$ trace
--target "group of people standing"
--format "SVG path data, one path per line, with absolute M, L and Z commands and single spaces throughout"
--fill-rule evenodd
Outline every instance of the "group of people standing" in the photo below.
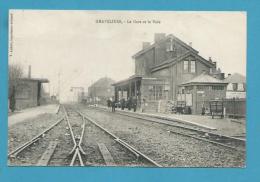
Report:
M 107 100 L 107 104 L 108 108 L 112 107 L 112 112 L 115 112 L 115 108 L 121 108 L 121 110 L 124 110 L 126 108 L 129 110 L 133 109 L 134 112 L 136 112 L 137 106 L 137 101 L 136 97 L 129 97 L 126 101 L 125 98 L 123 98 L 118 102 L 116 102 L 116 100 L 114 98 L 110 99 Z

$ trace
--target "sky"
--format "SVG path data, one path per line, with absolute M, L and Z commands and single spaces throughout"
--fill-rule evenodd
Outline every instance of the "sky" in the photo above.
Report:
M 33 78 L 49 78 L 48 91 L 52 94 L 57 94 L 59 85 L 60 85 L 60 93 L 62 101 L 68 99 L 71 87 L 84 87 L 86 91 L 88 86 L 102 77 L 106 76 L 118 81 L 129 77 L 134 74 L 134 61 L 132 57 L 135 53 L 142 49 L 142 42 L 153 42 L 154 37 L 154 33 L 161 33 L 172 34 L 186 43 L 192 42 L 192 47 L 200 52 L 198 53 L 207 60 L 210 56 L 213 61 L 217 61 L 217 66 L 225 73 L 239 73 L 246 75 L 246 12 L 205 12 L 141 11 L 95 11 L 51 10 L 12 10 L 8 13 L 10 18 L 9 25 L 9 64 L 20 64 L 24 69 L 25 76 L 27 74 L 29 65 L 31 65 Z M 97 20 L 118 20 L 123 23 L 97 23 Z

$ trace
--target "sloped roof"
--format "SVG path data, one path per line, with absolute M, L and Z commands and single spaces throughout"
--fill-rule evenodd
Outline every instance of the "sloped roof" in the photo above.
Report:
M 115 82 L 111 85 L 113 86 L 126 84 L 131 80 L 138 79 L 142 79 L 142 76 L 140 75 L 133 75 L 129 77 L 129 78 L 121 80 L 117 82 Z
M 235 73 L 231 75 L 226 78 L 225 77 L 225 82 L 232 83 L 246 83 L 246 77 L 241 74 L 237 73 Z
M 209 66 L 209 67 L 213 67 L 216 66 L 212 63 L 214 62 L 210 62 L 205 59 L 199 55 L 192 52 L 187 52 L 175 58 L 172 58 L 165 61 L 159 64 L 154 66 L 151 71 L 154 72 L 163 68 L 168 67 L 171 65 L 172 65 L 181 60 L 191 55 L 195 57 L 198 60 L 203 63 Z
M 155 42 L 149 46 L 144 49 L 143 49 L 139 51 L 131 57 L 134 58 L 135 58 L 151 49 L 162 42 L 163 42 L 169 39 L 170 38 L 171 38 L 180 44 L 185 47 L 192 52 L 196 53 L 197 55 L 198 51 L 193 48 L 181 40 L 175 36 L 171 34 L 168 35 L 164 38 L 161 40 L 157 42 Z
M 115 82 L 115 81 L 110 78 L 106 77 L 102 77 L 104 78 L 101 78 L 92 84 L 90 87 L 105 87 L 109 86 Z
M 45 78 L 21 78 L 18 80 L 27 81 L 34 81 L 44 83 L 49 83 L 49 80 Z
M 204 72 L 203 73 L 192 79 L 188 81 L 181 84 L 182 85 L 197 85 L 201 84 L 205 85 L 206 83 L 206 85 L 213 84 L 227 84 L 227 82 L 220 80 Z

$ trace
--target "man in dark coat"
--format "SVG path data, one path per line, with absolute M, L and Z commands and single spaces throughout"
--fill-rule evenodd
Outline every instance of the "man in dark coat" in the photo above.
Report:
M 107 107 L 110 108 L 111 106 L 111 100 L 109 98 L 107 101 Z
M 129 97 L 127 103 L 128 110 L 131 110 L 132 104 L 132 99 L 133 98 Z
M 134 111 L 135 113 L 136 111 L 137 105 L 137 101 L 136 97 L 134 97 L 132 103 Z
M 114 99 L 111 104 L 112 108 L 112 112 L 115 112 L 116 102 Z
M 125 99 L 123 99 L 125 98 L 121 99 L 121 110 L 124 110 L 125 106 Z

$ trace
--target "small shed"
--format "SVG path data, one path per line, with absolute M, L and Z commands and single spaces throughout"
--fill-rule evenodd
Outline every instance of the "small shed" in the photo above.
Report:
M 42 84 L 44 83 L 48 83 L 49 81 L 48 79 L 28 78 L 23 78 L 19 79 L 18 83 L 15 89 L 15 105 L 16 109 L 23 109 L 25 108 L 38 106 L 42 104 L 43 100 L 43 88 Z
M 184 90 L 184 94 L 185 100 L 191 108 L 192 113 L 195 114 L 201 114 L 202 112 L 203 105 L 206 109 L 206 111 L 209 110 L 209 104 L 210 100 L 219 99 L 224 99 L 226 96 L 226 88 L 228 83 L 227 83 L 222 80 L 217 79 L 205 72 L 203 72 L 203 73 L 192 79 L 186 82 L 181 84 L 181 86 Z

